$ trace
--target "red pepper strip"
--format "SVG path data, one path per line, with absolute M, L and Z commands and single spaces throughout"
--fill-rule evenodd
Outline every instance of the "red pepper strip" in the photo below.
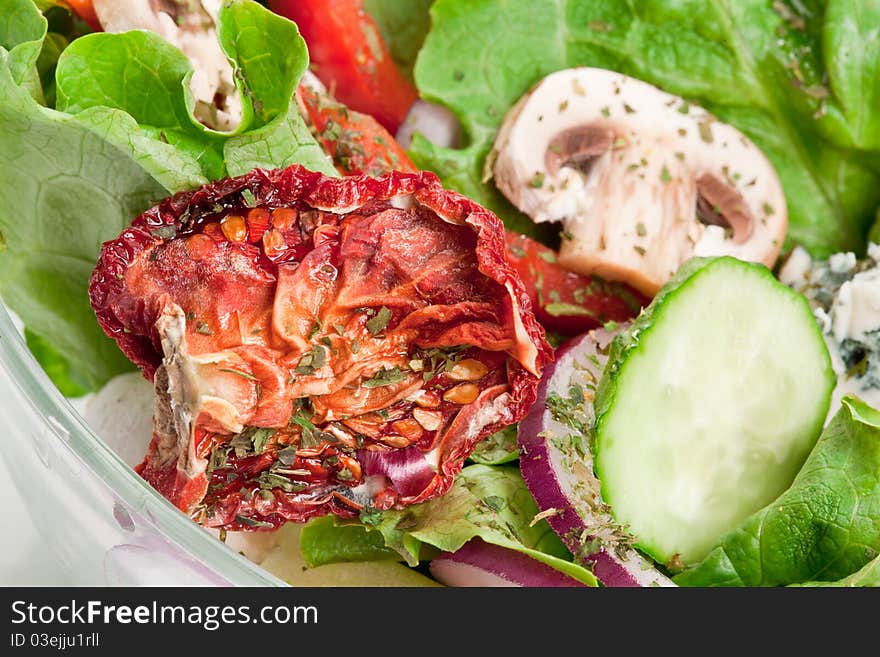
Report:
M 72 12 L 78 16 L 88 24 L 94 31 L 104 31 L 96 15 L 93 5 L 92 0 L 64 0 L 64 4 L 68 5 Z
M 526 236 L 508 231 L 506 237 L 510 259 L 524 283 L 538 321 L 550 331 L 567 335 L 574 335 L 600 326 L 610 321 L 622 322 L 634 318 L 649 301 L 643 294 L 624 284 L 606 282 L 599 278 L 586 276 L 565 269 L 556 263 L 557 254 L 554 250 Z
M 328 88 L 332 95 L 350 108 L 373 116 L 388 130 L 395 133 L 419 95 L 416 89 L 401 73 L 394 62 L 374 20 L 364 9 L 362 0 L 271 0 L 268 4 L 273 11 L 294 21 L 298 27 L 307 44 L 314 73 Z
M 417 172 L 416 168 L 392 135 L 371 116 L 352 110 L 327 95 L 302 84 L 297 89 L 297 99 L 301 112 L 306 118 L 316 138 L 342 175 L 361 174 L 376 176 L 393 171 Z

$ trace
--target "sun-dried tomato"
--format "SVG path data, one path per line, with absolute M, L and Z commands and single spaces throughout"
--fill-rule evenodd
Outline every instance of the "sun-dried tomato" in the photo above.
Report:
M 496 216 L 460 194 L 444 190 L 432 173 L 330 178 L 295 166 L 284 170 L 257 171 L 173 196 L 142 214 L 115 240 L 105 244 L 91 280 L 90 297 L 101 326 L 155 384 L 157 409 L 152 440 L 139 472 L 178 507 L 206 525 L 234 529 L 268 528 L 330 512 L 349 517 L 366 508 L 400 507 L 443 494 L 478 440 L 521 418 L 534 401 L 540 372 L 552 355 L 521 281 L 507 258 L 503 226 Z

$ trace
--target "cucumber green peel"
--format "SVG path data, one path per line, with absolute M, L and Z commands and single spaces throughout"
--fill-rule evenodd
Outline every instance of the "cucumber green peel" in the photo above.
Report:
M 830 357 L 806 299 L 775 280 L 766 267 L 725 257 L 692 260 L 685 264 L 632 326 L 615 340 L 596 398 L 595 468 L 602 485 L 602 495 L 619 522 L 628 526 L 639 548 L 659 562 L 675 569 L 701 561 L 726 533 L 789 487 L 819 436 L 835 383 Z

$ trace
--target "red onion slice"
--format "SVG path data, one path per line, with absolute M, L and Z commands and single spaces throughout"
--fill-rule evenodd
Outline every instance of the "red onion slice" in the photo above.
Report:
M 463 587 L 586 587 L 586 585 L 549 566 L 516 551 L 487 543 L 478 538 L 473 538 L 454 553 L 445 552 L 430 562 L 430 571 L 435 578 L 448 586 Z
M 361 450 L 357 451 L 357 458 L 363 468 L 366 477 L 382 475 L 388 478 L 399 493 L 405 496 L 415 496 L 422 492 L 432 481 L 436 472 L 426 458 L 421 450 L 414 446 L 387 451 Z
M 547 398 L 554 393 L 564 398 L 568 397 L 572 385 L 579 386 L 589 400 L 583 406 L 586 421 L 592 423 L 591 394 L 601 377 L 607 358 L 607 350 L 615 335 L 603 329 L 597 329 L 569 341 L 556 352 L 556 361 L 547 367 L 538 391 L 538 400 L 519 425 L 520 465 L 524 480 L 547 521 L 571 551 L 592 563 L 593 574 L 607 587 L 675 586 L 672 582 L 632 547 L 625 533 L 615 522 L 600 496 L 600 482 L 593 474 L 591 452 L 583 435 L 583 454 L 563 449 L 563 441 L 553 440 L 573 434 L 572 428 L 554 418 L 547 406 Z

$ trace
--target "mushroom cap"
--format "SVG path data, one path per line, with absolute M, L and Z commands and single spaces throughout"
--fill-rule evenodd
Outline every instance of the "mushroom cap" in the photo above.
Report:
M 640 80 L 603 69 L 583 67 L 559 71 L 544 78 L 514 106 L 505 119 L 495 143 L 494 176 L 497 186 L 518 208 L 537 222 L 562 221 L 565 229 L 559 263 L 575 271 L 628 282 L 647 294 L 654 294 L 684 261 L 693 256 L 728 255 L 772 266 L 778 257 L 787 227 L 787 211 L 782 187 L 773 166 L 753 143 L 734 127 L 720 122 L 707 111 Z

